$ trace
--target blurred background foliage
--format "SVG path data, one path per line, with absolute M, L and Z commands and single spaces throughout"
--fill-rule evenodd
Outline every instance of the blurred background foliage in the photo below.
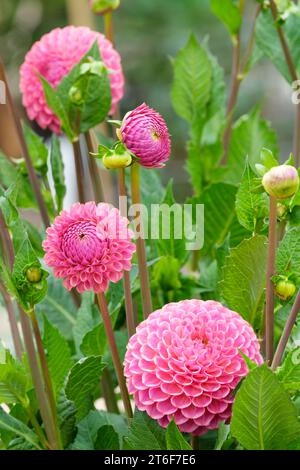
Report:
M 186 172 L 182 170 L 186 153 L 185 145 L 187 134 L 187 129 L 184 121 L 174 114 L 170 100 L 170 90 L 172 78 L 171 60 L 179 49 L 187 42 L 189 31 L 193 30 L 200 39 L 209 37 L 210 48 L 224 68 L 227 82 L 230 74 L 232 47 L 226 29 L 211 12 L 208 0 L 121 0 L 121 7 L 114 15 L 116 46 L 122 57 L 126 80 L 126 94 L 121 106 L 122 114 L 144 101 L 161 112 L 167 120 L 173 140 L 173 157 L 162 174 L 166 182 L 173 175 L 176 181 L 175 190 L 177 197 L 181 199 L 190 193 Z M 18 88 L 19 76 L 19 68 L 32 44 L 45 33 L 56 27 L 61 27 L 69 23 L 86 24 L 103 31 L 103 19 L 90 13 L 86 0 L 0 0 L 0 54 L 6 64 L 12 89 L 16 99 L 21 104 Z M 278 134 L 283 159 L 290 150 L 293 130 L 293 107 L 290 96 L 290 88 L 268 60 L 261 60 L 253 69 L 242 85 L 235 117 L 247 112 L 259 102 L 262 107 L 264 117 L 270 120 Z M 253 18 L 256 1 L 246 0 L 246 12 L 242 38 L 246 43 Z

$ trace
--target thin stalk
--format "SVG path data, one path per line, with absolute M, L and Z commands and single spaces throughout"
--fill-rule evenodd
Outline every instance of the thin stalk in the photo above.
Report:
M 119 410 L 113 384 L 112 378 L 110 372 L 107 368 L 105 368 L 102 373 L 101 384 L 102 393 L 104 398 L 107 410 L 107 411 L 112 413 L 119 414 Z
M 128 419 L 131 419 L 133 416 L 131 404 L 128 392 L 121 362 L 117 348 L 112 325 L 106 301 L 105 296 L 102 292 L 97 295 L 99 309 L 101 314 L 104 326 L 108 340 L 116 373 L 124 406 Z
M 50 446 L 45 437 L 44 433 L 39 424 L 30 406 L 30 404 L 26 409 L 27 414 L 30 420 L 35 432 L 44 448 L 48 449 L 51 447 Z
M 30 310 L 29 314 L 31 321 L 35 338 L 39 356 L 41 365 L 42 372 L 44 380 L 46 393 L 48 398 L 52 414 L 56 432 L 57 441 L 60 449 L 62 448 L 60 434 L 58 426 L 58 422 L 56 406 L 53 389 L 52 383 L 50 375 L 46 356 L 43 345 L 39 327 L 36 316 L 35 312 L 34 307 Z
M 193 450 L 199 450 L 199 445 L 198 436 L 191 435 L 191 446 Z
M 276 198 L 270 196 L 269 231 L 268 254 L 267 271 L 266 294 L 265 328 L 266 350 L 266 359 L 268 363 L 271 363 L 273 357 L 274 349 L 274 285 L 272 279 L 275 272 L 276 241 L 277 223 L 277 205 Z
M 56 450 L 59 448 L 56 437 L 55 427 L 50 408 L 50 405 L 45 394 L 44 387 L 37 359 L 32 336 L 29 319 L 26 313 L 19 307 L 20 317 L 25 345 L 27 351 L 29 364 L 33 382 L 36 393 L 40 411 L 45 428 L 47 436 L 51 449 Z
M 89 171 L 94 193 L 95 201 L 98 203 L 104 200 L 102 184 L 99 171 L 96 160 L 92 156 L 88 155 L 88 159 Z M 89 153 L 97 153 L 97 146 L 94 141 L 91 131 L 86 131 L 85 136 L 87 147 Z
M 142 305 L 144 318 L 147 318 L 153 310 L 152 303 L 147 264 L 145 241 L 143 237 L 142 214 L 140 210 L 136 210 L 137 216 L 140 220 L 140 233 L 136 240 L 136 249 L 137 253 L 138 263 L 140 282 Z M 131 167 L 131 187 L 132 203 L 137 206 L 137 208 L 141 205 L 140 186 L 140 175 L 139 171 L 140 169 L 138 163 L 134 163 Z
M 73 147 L 74 154 L 74 158 L 76 170 L 77 185 L 79 200 L 80 204 L 81 203 L 87 202 L 85 201 L 84 180 L 84 169 L 82 155 L 81 153 L 80 140 L 77 140 L 72 143 Z
M 112 11 L 108 11 L 104 16 L 104 22 L 105 34 L 108 40 L 109 39 L 113 44 L 114 42 L 114 35 L 113 28 L 112 15 Z
M 247 45 L 243 62 L 241 69 L 241 75 L 244 76 L 247 70 L 248 65 L 252 55 L 253 50 L 255 43 L 255 31 L 256 21 L 260 13 L 262 8 L 262 4 L 259 4 L 256 9 L 254 15 L 254 21 L 253 21 L 250 35 L 249 40 Z
M 136 325 L 131 292 L 130 276 L 130 272 L 124 270 L 123 275 L 123 281 L 125 301 L 125 305 L 127 326 L 128 333 L 129 337 L 135 334 L 136 329 Z M 120 212 L 122 216 L 127 217 L 127 196 L 125 180 L 125 169 L 119 169 L 119 206 Z
M 21 340 L 15 313 L 13 304 L 11 298 L 4 285 L 0 280 L 0 290 L 2 294 L 8 315 L 8 318 L 12 337 L 16 356 L 20 361 L 23 353 L 23 346 Z
M 35 172 L 30 156 L 24 136 L 20 119 L 17 110 L 15 106 L 11 95 L 6 76 L 4 65 L 0 59 L 0 79 L 4 81 L 6 92 L 6 96 L 8 105 L 11 111 L 14 123 L 21 149 L 22 157 L 24 158 L 28 172 L 29 179 L 31 183 L 36 199 L 43 222 L 46 227 L 50 226 L 50 221 L 45 203 L 43 199 L 40 187 L 39 181 Z
M 235 42 L 233 46 L 232 67 L 231 74 L 231 81 L 229 97 L 227 107 L 227 122 L 224 134 L 223 141 L 224 153 L 221 161 L 221 165 L 225 166 L 227 164 L 229 145 L 232 131 L 233 115 L 241 82 L 241 78 L 239 74 L 240 68 L 241 37 L 239 32 L 236 37 Z
M 273 18 L 275 22 L 279 38 L 281 45 L 291 77 L 293 82 L 298 80 L 297 70 L 293 61 L 285 35 L 281 26 L 277 21 L 278 17 L 278 12 L 276 4 L 274 0 L 270 0 L 270 6 Z M 300 164 L 300 103 L 297 105 L 296 114 L 294 135 L 293 152 L 295 159 L 295 161 L 297 168 Z
M 292 331 L 293 327 L 295 324 L 298 314 L 300 310 L 300 289 L 298 292 L 291 311 L 286 323 L 275 353 L 271 368 L 274 370 L 280 365 L 285 349 Z

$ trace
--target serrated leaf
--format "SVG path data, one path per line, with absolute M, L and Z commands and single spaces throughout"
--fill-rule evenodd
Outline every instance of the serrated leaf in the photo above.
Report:
M 275 155 L 278 154 L 278 148 L 276 135 L 269 123 L 261 118 L 259 109 L 255 108 L 249 115 L 242 116 L 233 126 L 232 135 L 229 147 L 228 158 L 228 170 L 225 178 L 227 182 L 234 184 L 239 183 L 243 174 L 247 157 L 250 167 L 254 170 L 255 164 L 260 162 L 260 153 L 262 148 L 265 147 L 269 148 Z
M 112 426 L 119 436 L 119 441 L 121 445 L 123 437 L 127 432 L 127 425 L 125 416 L 105 412 L 103 411 L 90 411 L 88 415 L 84 419 L 79 422 L 77 426 L 78 430 L 76 438 L 72 445 L 72 450 L 94 450 L 97 437 L 98 431 L 102 426 L 108 425 Z
M 234 0 L 211 0 L 210 2 L 212 11 L 224 24 L 228 30 L 231 36 L 235 36 L 239 32 L 241 25 L 242 18 L 241 15 L 240 10 L 236 1 Z
M 67 398 L 74 402 L 77 411 L 76 415 L 77 421 L 79 421 L 86 416 L 93 406 L 93 394 L 100 381 L 101 373 L 105 366 L 102 360 L 101 356 L 90 356 L 92 357 L 83 358 L 72 367 L 68 376 L 65 391 Z
M 62 391 L 58 399 L 57 404 L 57 410 L 60 432 L 63 444 L 63 448 L 67 448 L 73 441 L 76 435 L 76 409 L 74 403 L 66 398 L 64 391 Z
M 61 334 L 58 329 L 51 324 L 45 315 L 44 316 L 43 343 L 46 351 L 49 370 L 55 394 L 57 397 L 61 390 L 68 372 L 72 364 L 70 348 L 65 338 Z
M 282 385 L 277 378 L 265 364 L 250 372 L 237 393 L 233 407 L 233 414 L 231 422 L 231 431 L 233 435 L 241 444 L 246 450 L 283 450 L 300 436 L 300 424 L 297 417 L 296 409 L 287 394 Z
M 290 273 L 293 273 L 300 277 L 300 252 L 299 248 L 300 240 L 300 228 L 293 228 L 286 233 L 283 239 L 280 243 L 278 249 L 276 253 L 276 271 L 282 275 Z
M 211 64 L 206 51 L 198 42 L 195 36 L 192 33 L 185 47 L 179 51 L 173 63 L 174 73 L 174 77 L 171 95 L 174 108 L 178 115 L 182 117 L 190 123 L 194 123 L 195 119 L 199 118 L 210 97 L 212 70 Z
M 117 433 L 111 425 L 105 425 L 100 428 L 97 433 L 97 437 L 95 443 L 95 449 L 98 450 L 118 450 L 120 449 L 119 444 L 119 438 Z
M 36 435 L 30 428 L 20 421 L 16 419 L 8 414 L 0 407 L 0 435 L 2 438 L 2 434 L 10 433 L 17 437 L 21 438 L 28 443 L 27 448 L 41 450 L 41 447 L 39 446 L 38 439 Z
M 23 125 L 24 135 L 29 153 L 33 166 L 41 175 L 46 176 L 48 167 L 47 169 L 48 150 L 40 136 L 38 136 L 28 125 Z
M 296 347 L 298 348 L 289 351 L 282 365 L 276 370 L 277 376 L 279 380 L 287 390 L 294 393 L 300 389 L 300 347 Z
M 131 422 L 129 427 L 128 434 L 124 439 L 124 449 L 129 450 L 166 450 L 166 433 L 164 429 L 160 427 L 158 423 L 150 418 L 146 413 L 136 410 L 133 418 Z
M 166 433 L 166 438 L 167 450 L 192 450 L 192 448 L 186 440 L 178 429 L 174 421 L 175 420 L 171 420 L 167 428 Z
M 64 165 L 62 156 L 61 151 L 59 138 L 53 133 L 51 141 L 51 149 L 50 156 L 51 168 L 54 185 L 56 198 L 56 202 L 57 212 L 61 211 L 63 207 L 63 202 L 66 191 L 64 172 Z
M 0 365 L 0 402 L 8 404 L 21 403 L 24 407 L 28 406 L 28 401 L 27 392 L 29 381 L 26 371 L 21 363 L 14 359 L 10 352 L 6 349 L 4 360 L 1 360 Z
M 221 294 L 229 308 L 237 312 L 250 323 L 255 326 L 259 320 L 262 312 L 266 277 L 267 243 L 267 239 L 263 236 L 257 235 L 252 238 L 242 241 L 240 245 L 230 250 L 230 254 L 226 259 L 223 271 L 223 278 L 220 284 Z
M 256 231 L 257 221 L 268 216 L 268 199 L 266 194 L 258 194 L 254 192 L 257 184 L 255 174 L 247 162 L 244 174 L 236 196 L 236 211 L 238 219 L 241 225 L 251 232 Z

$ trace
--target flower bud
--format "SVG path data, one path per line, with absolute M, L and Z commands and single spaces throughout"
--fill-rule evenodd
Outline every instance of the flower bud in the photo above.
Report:
M 295 293 L 296 289 L 296 287 L 294 283 L 290 280 L 286 279 L 281 279 L 276 283 L 275 290 L 277 296 L 282 300 L 286 301 L 292 298 Z
M 83 103 L 83 99 L 82 92 L 77 86 L 72 86 L 70 90 L 69 91 L 69 98 L 72 103 L 76 105 L 80 105 Z
M 285 199 L 291 197 L 298 191 L 299 185 L 299 176 L 296 168 L 290 165 L 280 165 L 272 168 L 264 175 L 262 180 L 262 184 L 266 192 L 271 196 L 275 197 L 279 199 Z
M 119 169 L 128 167 L 132 162 L 132 157 L 130 153 L 125 151 L 125 152 L 120 154 L 113 152 L 108 153 L 104 155 L 102 160 L 104 165 L 107 169 Z
M 38 267 L 35 266 L 28 269 L 27 269 L 26 273 L 26 277 L 29 282 L 33 283 L 37 283 L 41 280 L 42 276 L 42 270 Z
M 102 15 L 110 11 L 110 10 L 114 10 L 118 8 L 120 4 L 120 0 L 89 0 L 89 4 L 91 9 L 94 13 L 98 15 Z
M 278 203 L 277 206 L 277 217 L 280 219 L 284 218 L 288 211 L 288 206 L 284 205 L 285 204 Z

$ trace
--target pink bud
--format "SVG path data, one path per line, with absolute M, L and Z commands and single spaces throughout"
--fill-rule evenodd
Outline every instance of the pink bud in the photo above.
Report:
M 275 197 L 279 199 L 285 199 L 291 197 L 298 191 L 299 185 L 299 176 L 296 168 L 290 165 L 280 165 L 272 168 L 263 176 L 262 183 L 265 190 L 269 195 Z

